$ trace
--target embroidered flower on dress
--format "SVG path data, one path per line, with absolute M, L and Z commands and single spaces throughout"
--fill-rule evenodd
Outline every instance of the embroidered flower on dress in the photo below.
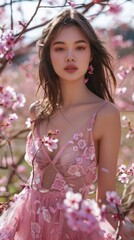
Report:
M 44 207 L 41 208 L 43 214 L 44 220 L 49 223 L 51 222 L 51 216 L 49 211 L 47 211 L 49 210 Z
M 78 151 L 78 147 L 77 146 L 73 146 L 73 150 L 76 151 Z
M 32 236 L 33 240 L 40 239 L 40 235 L 41 229 L 40 225 L 36 222 L 31 222 L 31 228 Z
M 67 172 L 68 174 L 78 176 L 78 177 L 84 174 L 85 173 L 84 168 L 80 165 L 74 165 L 70 166 Z
M 65 182 L 60 174 L 57 173 L 56 178 L 55 176 L 55 180 L 52 186 L 52 189 L 58 190 L 62 190 L 64 188 Z
M 78 145 L 80 149 L 84 149 L 86 145 L 86 144 L 85 140 L 80 139 L 78 142 Z
M 92 144 L 91 146 L 85 148 L 84 153 L 84 155 L 86 159 L 90 159 L 93 160 L 95 156 L 94 148 Z
M 77 141 L 79 138 L 78 134 L 76 132 L 73 136 L 73 139 Z
M 81 157 L 77 157 L 76 160 L 77 164 L 81 164 L 83 160 Z
M 83 137 L 83 133 L 81 131 L 79 134 L 79 137 Z

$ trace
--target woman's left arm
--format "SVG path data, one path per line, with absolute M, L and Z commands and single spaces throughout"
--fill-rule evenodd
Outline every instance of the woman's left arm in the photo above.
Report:
M 97 117 L 98 119 L 98 124 L 99 130 L 98 128 L 99 135 L 99 139 L 98 160 L 98 179 L 97 200 L 99 203 L 101 199 L 101 203 L 105 202 L 106 192 L 109 191 L 115 191 L 116 185 L 116 177 L 117 163 L 120 144 L 121 131 L 120 116 L 119 110 L 113 104 L 109 103 L 105 105 L 105 106 L 100 112 Z

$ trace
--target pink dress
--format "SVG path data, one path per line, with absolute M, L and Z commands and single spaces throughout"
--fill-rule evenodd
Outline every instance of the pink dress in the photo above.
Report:
M 90 240 L 115 239 L 105 237 L 105 231 L 110 232 L 113 230 L 108 222 L 104 221 L 103 226 L 101 226 L 102 231 L 94 231 L 90 236 L 86 233 L 78 231 L 71 230 L 66 221 L 63 206 L 63 202 L 66 192 L 71 189 L 75 192 L 80 192 L 86 198 L 91 189 L 91 187 L 96 180 L 96 175 L 97 165 L 95 155 L 95 148 L 92 133 L 93 126 L 98 111 L 92 115 L 92 116 L 85 127 L 71 137 L 66 144 L 56 155 L 52 160 L 45 146 L 40 144 L 38 129 L 35 129 L 35 134 L 34 141 L 31 132 L 28 136 L 26 148 L 26 160 L 32 167 L 31 175 L 26 185 L 9 208 L 4 212 L 0 218 L 0 240 Z

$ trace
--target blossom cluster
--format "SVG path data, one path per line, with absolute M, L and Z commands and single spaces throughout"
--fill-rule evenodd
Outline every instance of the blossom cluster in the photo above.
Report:
M 26 101 L 26 100 L 23 94 L 15 92 L 14 88 L 8 86 L 4 88 L 5 87 L 0 86 L 0 128 L 3 129 L 6 127 L 10 126 L 14 120 L 16 120 L 18 117 L 16 113 L 14 112 L 18 109 L 23 107 Z
M 53 136 L 57 135 L 59 132 L 59 130 L 52 131 L 50 129 L 47 135 L 47 137 L 45 134 L 43 138 L 39 139 L 42 143 L 43 144 L 47 147 L 48 151 L 53 152 L 53 150 L 58 148 L 58 144 L 56 143 L 58 143 L 58 139 Z
M 131 71 L 132 70 L 131 67 L 125 68 L 122 66 L 119 67 L 119 72 L 117 74 L 118 79 L 123 81 L 124 80 L 125 80 L 128 75 Z
M 103 221 L 106 214 L 109 214 L 109 208 L 107 208 L 107 205 L 102 205 L 101 209 L 100 207 L 99 207 L 97 202 L 93 199 L 83 199 L 81 194 L 79 193 L 74 193 L 70 191 L 66 193 L 66 197 L 64 201 L 65 216 L 66 216 L 69 227 L 73 230 L 76 231 L 80 230 L 81 231 L 87 233 L 91 235 L 94 231 L 101 231 L 100 225 L 99 223 Z M 115 208 L 121 205 L 121 201 L 119 197 L 116 192 L 111 192 L 109 190 L 106 194 L 106 198 L 107 202 L 110 206 Z M 112 212 L 113 217 L 117 216 L 116 217 L 116 219 L 120 219 L 120 212 Z
M 123 164 L 120 166 L 119 165 L 118 172 L 118 181 L 119 181 L 124 184 L 128 184 L 130 180 L 131 179 L 129 178 L 134 176 L 134 163 L 132 163 L 130 167 L 127 167 L 127 166 Z
M 15 44 L 15 39 L 14 34 L 12 30 L 8 29 L 7 31 L 3 32 L 1 36 L 0 37 L 0 58 L 3 58 L 5 55 L 5 57 L 7 61 L 8 59 L 9 63 L 14 56 L 14 53 L 13 48 Z
M 116 35 L 112 37 L 112 43 L 115 48 L 129 48 L 133 46 L 133 41 L 131 40 L 124 40 L 122 35 Z

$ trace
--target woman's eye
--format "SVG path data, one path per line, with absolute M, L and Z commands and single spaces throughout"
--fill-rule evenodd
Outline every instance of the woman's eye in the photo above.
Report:
M 86 48 L 82 46 L 79 46 L 75 49 L 80 50 L 84 50 Z
M 55 49 L 55 51 L 60 52 L 64 51 L 64 48 L 59 47 Z

